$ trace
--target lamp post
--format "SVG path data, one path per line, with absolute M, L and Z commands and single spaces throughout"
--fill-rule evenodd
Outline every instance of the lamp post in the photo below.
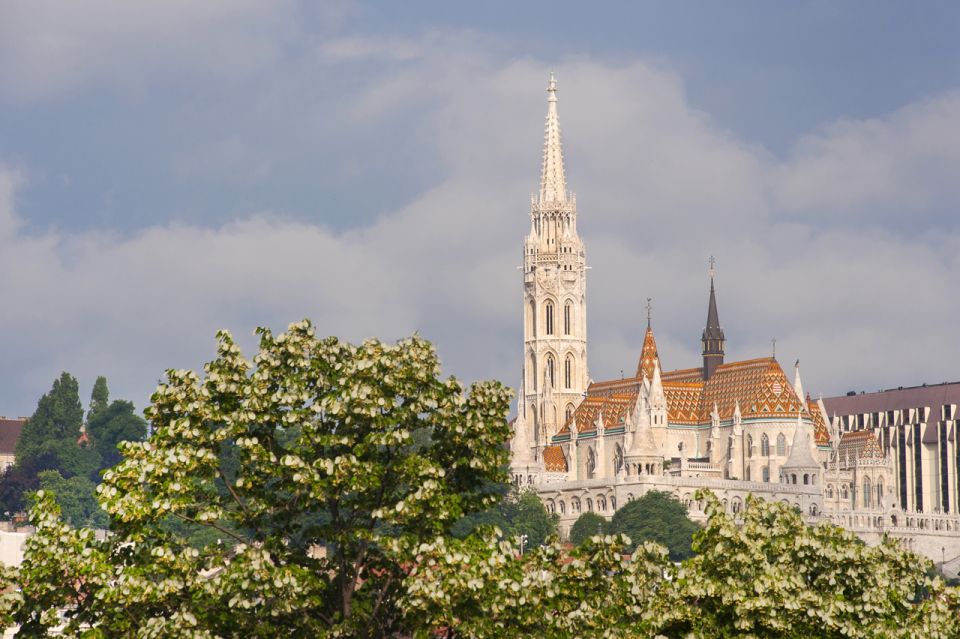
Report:
M 528 541 L 528 537 L 526 534 L 522 534 L 519 539 L 520 541 L 520 551 L 521 557 L 524 553 L 524 550 L 526 542 Z

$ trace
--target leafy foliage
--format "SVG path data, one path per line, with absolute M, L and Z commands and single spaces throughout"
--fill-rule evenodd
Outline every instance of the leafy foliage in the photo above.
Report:
M 38 476 L 40 489 L 54 495 L 57 502 L 61 509 L 64 520 L 72 526 L 77 527 L 88 526 L 96 528 L 105 528 L 108 523 L 106 513 L 100 507 L 96 498 L 96 485 L 87 477 L 79 475 L 66 479 L 56 470 L 41 471 Z
M 106 377 L 102 376 L 98 376 L 92 390 L 90 403 L 87 418 L 89 423 L 99 412 L 106 410 L 109 405 L 109 391 Z
M 498 528 L 509 537 L 518 537 L 526 534 L 525 547 L 533 548 L 544 544 L 550 536 L 557 533 L 557 516 L 549 514 L 538 496 L 529 490 L 520 492 L 508 492 L 502 501 L 495 506 L 482 512 L 470 515 L 457 522 L 452 529 L 452 534 L 457 537 L 464 538 L 482 526 Z
M 42 491 L 32 514 L 38 532 L 31 538 L 19 582 L 29 585 L 11 616 L 36 632 L 49 627 L 60 609 L 67 616 L 69 635 L 89 623 L 103 636 L 273 637 L 281 634 L 296 636 L 389 636 L 400 621 L 399 597 L 412 552 L 426 541 L 448 534 L 455 520 L 492 505 L 498 498 L 488 487 L 506 481 L 508 391 L 496 382 L 476 383 L 467 394 L 457 381 L 439 379 L 439 365 L 433 346 L 416 336 L 392 346 L 373 340 L 356 345 L 315 337 L 310 323 L 301 322 L 279 336 L 261 328 L 259 353 L 250 364 L 227 333 L 220 333 L 218 354 L 203 378 L 190 371 L 172 371 L 154 395 L 148 413 L 154 432 L 148 441 L 122 444 L 124 461 L 104 474 L 99 499 L 110 516 L 112 535 L 102 542 L 63 524 L 49 495 Z M 167 524 L 172 520 L 214 530 L 230 543 L 194 549 L 187 535 Z M 236 455 L 223 454 L 226 442 L 235 447 Z
M 610 526 L 606 519 L 599 515 L 593 512 L 583 512 L 570 529 L 569 540 L 573 545 L 578 546 L 582 545 L 585 541 L 598 534 L 602 535 L 606 533 Z
M 960 636 L 960 593 L 927 573 L 930 563 L 889 540 L 874 548 L 859 542 L 853 534 L 825 523 L 810 529 L 794 509 L 781 504 L 749 499 L 741 526 L 734 522 L 711 493 L 700 493 L 708 505 L 709 522 L 694 538 L 697 555 L 678 564 L 670 562 L 665 548 L 647 541 L 638 545 L 629 559 L 621 552 L 634 544 L 623 535 L 593 536 L 567 555 L 556 541 L 521 557 L 514 542 L 493 536 L 463 540 L 438 539 L 422 546 L 401 602 L 418 637 L 517 638 L 533 636 L 555 639 L 582 637 L 742 637 L 954 638 Z
M 16 464 L 35 473 L 48 469 L 59 469 L 77 465 L 73 450 L 80 435 L 83 421 L 83 410 L 80 403 L 77 380 L 65 371 L 54 383 L 51 390 L 40 398 L 36 411 L 27 421 L 16 446 Z
M 118 400 L 106 406 L 99 408 L 95 411 L 91 410 L 91 415 L 87 425 L 87 429 L 99 459 L 99 465 L 101 469 L 111 468 L 119 463 L 122 458 L 117 446 L 122 442 L 143 440 L 147 433 L 146 421 L 136 414 L 133 402 Z
M 626 504 L 615 513 L 610 523 L 610 531 L 624 534 L 635 542 L 652 541 L 667 547 L 671 561 L 677 561 L 692 556 L 691 546 L 694 533 L 700 528 L 688 518 L 686 508 L 672 495 L 659 491 L 650 491 L 639 498 Z

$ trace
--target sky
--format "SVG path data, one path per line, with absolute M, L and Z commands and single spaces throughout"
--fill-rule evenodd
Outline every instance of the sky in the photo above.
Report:
M 586 244 L 590 376 L 600 381 L 635 369 L 643 337 L 646 297 L 653 298 L 653 324 L 665 369 L 697 366 L 708 293 L 708 256 L 716 256 L 718 304 L 729 360 L 770 355 L 773 340 L 785 369 L 799 357 L 806 389 L 816 395 L 959 380 L 960 182 L 960 6 L 952 2 L 608 2 L 312 2 L 240 0 L 90 1 L 0 0 L 0 349 L 6 364 L 0 377 L 0 415 L 29 415 L 63 369 L 79 377 L 85 403 L 97 375 L 107 376 L 113 396 L 143 405 L 168 368 L 200 368 L 215 353 L 215 331 L 227 327 L 252 358 L 257 325 L 278 329 L 310 317 L 320 334 L 393 340 L 417 331 L 436 343 L 446 372 L 467 381 L 493 377 L 517 385 L 522 359 L 520 248 L 529 226 L 529 197 L 538 187 L 548 73 L 556 71 L 569 188 L 577 193 L 580 233 Z

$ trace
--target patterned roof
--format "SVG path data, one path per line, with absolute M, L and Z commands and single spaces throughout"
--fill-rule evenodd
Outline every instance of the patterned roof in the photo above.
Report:
M 657 349 L 652 329 L 648 326 L 645 335 L 640 357 L 638 364 L 636 376 L 638 378 L 646 377 L 648 379 L 652 379 L 655 366 L 659 361 Z
M 817 445 L 828 445 L 830 440 L 828 428 L 826 424 L 825 417 L 817 402 L 808 398 L 807 401 L 808 412 L 812 416 L 814 431 L 814 438 Z
M 543 455 L 544 467 L 547 472 L 567 472 L 568 468 L 566 459 L 560 446 L 552 445 L 544 448 Z
M 884 459 L 885 455 L 871 430 L 860 430 L 843 433 L 838 444 L 837 452 L 840 460 L 845 460 L 848 456 L 851 460 L 856 459 Z
M 817 445 L 829 444 L 828 430 L 817 402 L 800 400 L 776 359 L 767 357 L 720 364 L 709 380 L 704 381 L 702 368 L 682 369 L 661 374 L 670 424 L 705 425 L 711 423 L 711 414 L 716 404 L 721 421 L 730 421 L 739 402 L 742 418 L 796 418 L 798 412 L 812 423 Z M 606 429 L 624 423 L 634 404 L 643 380 L 649 345 L 651 372 L 654 358 L 658 358 L 652 331 L 648 329 L 636 377 L 592 383 L 571 421 L 576 422 L 577 432 L 594 431 L 598 412 L 602 413 Z M 569 422 L 558 434 L 570 434 Z

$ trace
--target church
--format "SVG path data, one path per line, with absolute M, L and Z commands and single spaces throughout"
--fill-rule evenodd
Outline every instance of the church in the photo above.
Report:
M 869 542 L 886 533 L 897 535 L 917 551 L 939 559 L 944 543 L 960 550 L 960 516 L 903 512 L 895 493 L 895 467 L 871 431 L 840 432 L 821 400 L 813 400 L 804 390 L 797 361 L 791 382 L 775 356 L 727 362 L 712 257 L 699 367 L 665 370 L 658 351 L 648 299 L 646 327 L 641 350 L 630 357 L 633 376 L 596 382 L 588 376 L 587 341 L 586 250 L 577 230 L 577 199 L 567 188 L 559 120 L 556 77 L 551 73 L 547 88 L 547 114 L 539 191 L 531 199 L 530 228 L 523 245 L 523 371 L 511 444 L 511 472 L 515 485 L 536 491 L 550 512 L 558 514 L 562 535 L 584 511 L 610 517 L 617 508 L 650 490 L 668 491 L 684 503 L 695 521 L 706 516 L 694 495 L 700 487 L 714 491 L 731 514 L 741 511 L 749 495 L 785 502 L 799 509 L 810 522 L 829 520 L 849 528 Z

